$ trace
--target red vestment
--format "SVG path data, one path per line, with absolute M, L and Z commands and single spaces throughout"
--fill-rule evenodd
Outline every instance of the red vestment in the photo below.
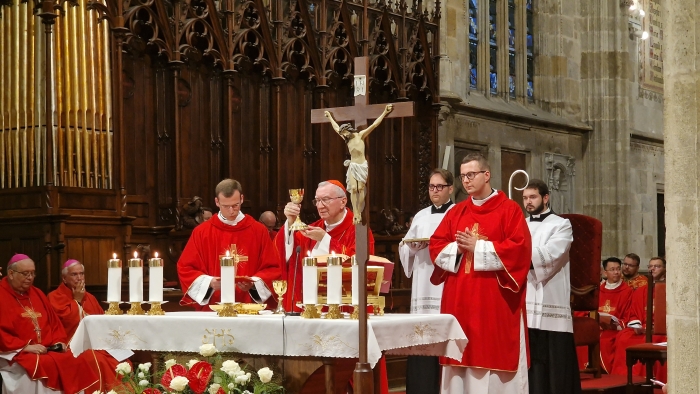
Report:
M 81 307 L 74 299 L 72 290 L 63 283 L 58 288 L 48 294 L 48 298 L 53 308 L 56 312 L 66 332 L 68 338 L 72 338 L 80 322 L 85 316 L 92 315 L 101 315 L 105 313 L 96 298 L 92 294 L 85 292 Z M 88 357 L 87 361 L 93 371 L 100 379 L 98 383 L 93 387 L 88 388 L 86 392 L 91 393 L 97 390 L 101 392 L 107 392 L 118 382 L 115 370 L 119 362 L 107 352 L 103 350 L 95 350 L 89 349 L 78 357 Z
M 275 244 L 283 262 L 282 264 L 283 278 L 287 280 L 288 290 L 284 297 L 284 308 L 288 311 L 292 311 L 292 294 L 294 294 L 295 303 L 301 302 L 302 298 L 303 279 L 301 259 L 307 256 L 310 251 L 317 245 L 316 241 L 304 236 L 298 231 L 293 232 L 294 239 L 293 252 L 288 261 L 284 262 L 285 254 L 285 231 L 283 227 L 279 232 L 275 239 Z M 351 256 L 355 254 L 355 227 L 352 222 L 353 218 L 353 212 L 348 208 L 344 220 L 327 234 L 331 237 L 329 251 Z M 374 254 L 374 239 L 371 230 L 368 230 L 369 248 L 369 254 Z M 325 221 L 321 219 L 309 225 L 326 230 Z M 299 261 L 297 261 L 296 247 L 300 245 Z M 296 282 L 294 279 L 295 275 L 293 270 L 296 264 Z
M 616 289 L 606 289 L 604 285 L 608 282 L 603 282 L 600 286 L 599 303 L 599 307 L 598 311 L 610 314 L 618 318 L 623 329 L 629 320 L 629 310 L 633 289 L 623 281 Z M 614 362 L 615 348 L 615 340 L 619 331 L 615 329 L 601 330 L 600 342 L 601 364 L 606 372 L 611 373 Z
M 223 223 L 217 214 L 194 229 L 187 244 L 178 261 L 177 268 L 182 289 L 185 294 L 179 304 L 192 306 L 198 310 L 209 310 L 208 306 L 202 306 L 196 303 L 187 293 L 193 282 L 201 275 L 220 277 L 220 259 L 235 243 L 238 255 L 247 257 L 247 261 L 239 262 L 236 269 L 236 276 L 258 277 L 263 280 L 269 290 L 273 291 L 272 281 L 281 278 L 279 259 L 266 227 L 248 215 L 234 226 Z M 235 302 L 249 303 L 253 301 L 249 293 L 235 287 Z M 208 304 L 214 304 L 220 301 L 220 290 L 213 292 Z M 268 301 L 274 301 L 272 297 Z
M 433 283 L 445 281 L 440 313 L 449 313 L 457 318 L 469 341 L 460 362 L 443 357 L 440 362 L 444 364 L 514 372 L 518 370 L 521 321 L 527 326 L 525 303 L 526 282 L 531 260 L 531 235 L 520 207 L 500 192 L 480 206 L 476 206 L 470 198 L 457 205 L 447 213 L 430 240 L 429 249 L 433 262 L 447 246 L 455 241 L 456 232 L 478 230 L 479 238 L 492 242 L 496 253 L 505 268 L 497 271 L 475 271 L 470 253 L 463 254 L 456 273 L 448 272 L 436 265 L 432 279 Z
M 648 279 L 646 276 L 642 275 L 637 275 L 637 276 L 629 280 L 628 280 L 623 277 L 623 279 L 632 289 L 636 289 L 640 287 L 647 286 L 648 284 Z
M 2 314 L 0 314 L 0 352 L 10 352 L 17 351 L 31 344 L 40 344 L 48 347 L 57 343 L 67 344 L 67 338 L 58 316 L 53 310 L 47 297 L 38 289 L 32 286 L 25 295 L 20 295 L 12 289 L 5 277 L 0 282 L 0 305 L 2 305 Z M 40 380 L 43 385 L 53 390 L 62 390 L 67 394 L 73 394 L 85 389 L 92 385 L 98 380 L 96 375 L 91 370 L 85 358 L 75 358 L 71 352 L 50 352 L 39 355 L 23 351 L 19 351 L 10 362 L 16 362 L 22 366 L 32 380 Z

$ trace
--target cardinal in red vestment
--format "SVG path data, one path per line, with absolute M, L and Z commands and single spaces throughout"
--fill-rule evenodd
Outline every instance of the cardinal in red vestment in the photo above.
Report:
M 296 231 L 290 236 L 289 228 L 300 214 L 300 205 L 291 202 L 286 205 L 284 211 L 287 220 L 276 236 L 275 243 L 280 256 L 284 258 L 283 263 L 283 277 L 287 280 L 288 286 L 287 294 L 284 298 L 284 306 L 287 311 L 299 310 L 296 305 L 292 306 L 292 297 L 296 302 L 302 300 L 302 267 L 300 259 L 304 257 L 330 254 L 334 252 L 351 256 L 355 254 L 355 227 L 353 223 L 353 213 L 346 207 L 347 201 L 346 190 L 338 180 L 330 180 L 319 183 L 313 202 L 321 219 L 309 225 L 307 230 Z M 370 229 L 368 233 L 369 243 L 369 254 L 374 254 L 374 239 Z
M 53 308 L 58 315 L 69 339 L 72 338 L 81 320 L 87 315 L 103 315 L 104 311 L 96 298 L 85 290 L 84 267 L 78 260 L 70 259 L 64 263 L 62 274 L 63 281 L 57 289 L 47 295 Z M 117 365 L 121 360 L 117 360 L 105 350 L 89 350 L 78 357 L 88 357 L 88 362 L 96 375 L 100 378 L 98 383 L 85 391 L 91 393 L 95 391 L 108 392 L 118 381 L 115 370 Z
M 633 289 L 626 284 L 621 278 L 621 263 L 619 259 L 615 258 L 608 258 L 602 263 L 607 275 L 607 280 L 600 285 L 599 302 L 599 313 L 601 313 L 601 327 L 600 342 L 601 364 L 606 372 L 611 373 L 614 361 L 616 337 L 619 331 L 624 329 L 629 318 L 628 314 L 630 306 Z M 617 324 L 611 317 L 609 324 L 607 314 L 617 318 Z
M 431 258 L 436 266 L 431 279 L 434 284 L 445 282 L 440 312 L 455 315 L 469 340 L 461 361 L 443 358 L 443 392 L 518 393 L 523 386 L 527 389 L 527 352 L 525 290 L 532 249 L 530 232 L 519 204 L 508 199 L 505 194 L 490 188 L 490 166 L 480 154 L 469 154 L 462 161 L 460 178 L 470 197 L 449 211 L 430 239 L 429 249 Z M 498 375 L 499 379 L 491 379 L 490 374 Z M 495 384 L 494 380 L 499 380 L 503 384 Z
M 52 390 L 61 390 L 68 394 L 77 393 L 88 388 L 98 381 L 86 358 L 74 358 L 73 354 L 65 351 L 68 338 L 58 316 L 54 311 L 48 299 L 40 290 L 32 285 L 36 274 L 34 262 L 26 255 L 17 254 L 10 260 L 7 277 L 0 280 L 0 302 L 2 309 L 0 316 L 0 352 L 4 353 L 3 357 L 11 363 L 16 363 L 22 366 L 32 381 L 39 381 L 44 386 Z M 29 387 L 18 388 L 19 392 L 29 392 Z M 3 378 L 8 379 L 4 372 Z
M 198 310 L 208 310 L 208 304 L 215 304 L 221 300 L 220 257 L 225 256 L 227 251 L 236 263 L 236 280 L 235 301 L 245 303 L 255 302 L 260 303 L 268 301 L 268 309 L 272 306 L 269 302 L 275 302 L 272 293 L 272 281 L 281 278 L 280 260 L 266 227 L 250 216 L 242 213 L 240 209 L 244 199 L 240 183 L 232 179 L 226 179 L 217 184 L 215 201 L 220 212 L 194 229 L 187 244 L 178 261 L 177 268 L 184 295 L 180 305 L 192 305 Z

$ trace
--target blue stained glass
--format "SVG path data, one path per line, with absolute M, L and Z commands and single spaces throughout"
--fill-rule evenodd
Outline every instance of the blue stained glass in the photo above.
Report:
M 532 8 L 532 0 L 526 0 L 526 9 L 531 10 Z
M 528 81 L 527 86 L 527 96 L 530 100 L 534 99 L 534 92 L 533 83 L 532 81 Z
M 477 40 L 478 34 L 478 27 L 477 20 L 476 16 L 471 17 L 470 15 L 470 20 L 469 35 L 471 40 Z
M 477 62 L 478 58 L 477 51 L 477 42 L 470 42 L 470 52 L 469 56 L 470 62 L 470 88 L 477 88 Z
M 497 90 L 498 86 L 497 81 L 497 73 L 493 72 L 491 72 L 490 75 L 490 85 L 491 93 L 495 95 L 496 93 L 497 95 Z
M 477 72 L 476 68 L 471 68 L 470 73 L 470 87 L 472 88 L 476 88 L 477 86 Z
M 512 75 L 510 75 L 509 78 L 509 94 L 511 97 L 515 97 L 515 77 Z
M 476 89 L 477 85 L 477 74 L 478 54 L 477 50 L 478 46 L 478 21 L 477 17 L 478 13 L 478 0 L 469 0 L 469 51 L 470 49 L 469 58 L 469 80 L 470 88 Z

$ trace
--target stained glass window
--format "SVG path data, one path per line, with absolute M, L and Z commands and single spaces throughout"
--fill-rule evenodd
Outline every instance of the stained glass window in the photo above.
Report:
M 489 87 L 492 95 L 496 95 L 498 86 L 497 75 L 497 54 L 498 50 L 497 39 L 497 0 L 489 0 L 489 52 L 490 56 L 489 63 L 489 68 L 490 72 L 489 79 Z
M 469 69 L 470 87 L 474 89 L 477 87 L 477 74 L 478 54 L 477 50 L 478 46 L 478 22 L 477 18 L 478 0 L 469 0 Z
M 527 33 L 526 46 L 526 65 L 527 87 L 526 95 L 529 100 L 534 100 L 534 86 L 533 82 L 534 66 L 534 60 L 533 51 L 534 47 L 533 38 L 533 19 L 532 0 L 526 0 L 526 29 Z
M 516 76 L 515 40 L 516 36 L 515 19 L 515 0 L 508 0 L 508 57 L 509 63 L 508 91 L 510 97 L 515 98 L 516 94 L 515 82 Z

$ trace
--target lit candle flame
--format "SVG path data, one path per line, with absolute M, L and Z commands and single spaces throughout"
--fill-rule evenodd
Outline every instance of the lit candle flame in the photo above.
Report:
M 311 257 L 311 252 L 309 251 L 311 250 L 307 251 L 307 257 Z
M 230 252 L 228 249 L 226 252 L 226 257 L 230 257 Z
M 138 257 L 138 252 L 135 251 L 134 254 L 134 259 L 137 259 Z
M 155 252 L 155 258 L 158 258 L 158 252 Z
M 113 253 L 113 259 L 116 259 L 117 257 L 116 253 Z
M 332 257 L 336 257 L 334 250 L 332 253 Z

